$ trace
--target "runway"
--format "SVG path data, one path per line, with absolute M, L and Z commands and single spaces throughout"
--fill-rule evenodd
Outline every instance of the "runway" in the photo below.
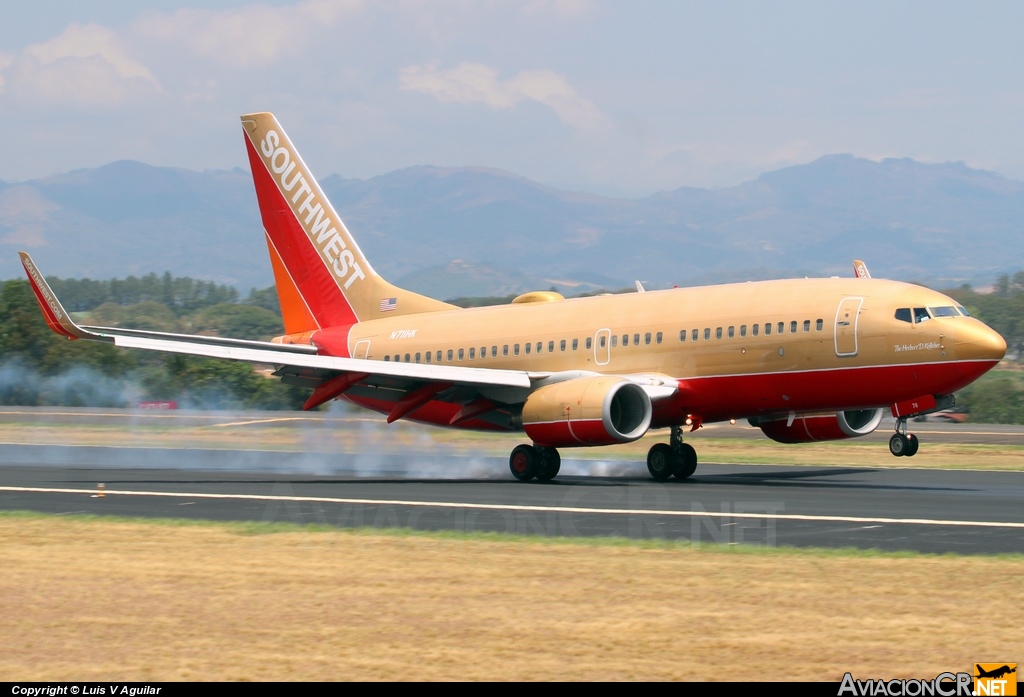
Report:
M 617 536 L 635 540 L 654 539 L 680 544 L 702 543 L 777 546 L 853 547 L 940 553 L 982 554 L 1024 552 L 1024 473 L 731 465 L 704 465 L 692 481 L 660 483 L 641 477 L 563 476 L 551 484 L 521 484 L 510 479 L 410 479 L 148 469 L 133 470 L 6 465 L 0 468 L 0 509 L 37 511 L 62 515 L 82 514 L 315 524 L 345 527 L 405 527 L 413 529 L 511 533 L 552 536 Z M 494 459 L 495 472 L 504 464 Z
M 641 460 L 577 460 L 572 450 L 564 450 L 562 472 L 554 482 L 521 484 L 510 478 L 505 457 L 474 455 L 471 443 L 433 442 L 420 427 L 400 422 L 386 427 L 373 415 L 194 412 L 142 413 L 130 410 L 0 408 L 0 424 L 10 442 L 0 443 L 0 510 L 292 523 L 350 527 L 385 527 L 558 536 L 614 536 L 637 540 L 654 539 L 684 545 L 694 543 L 868 548 L 963 554 L 1024 553 L 1024 472 L 930 470 L 919 467 L 896 468 L 726 464 L 702 462 L 695 477 L 685 482 L 651 481 Z M 1021 446 L 1024 442 L 1024 427 L 930 423 L 914 425 L 931 442 L 971 442 Z M 716 438 L 761 438 L 756 429 L 723 426 L 701 430 Z M 881 428 L 869 437 L 883 446 L 888 433 Z

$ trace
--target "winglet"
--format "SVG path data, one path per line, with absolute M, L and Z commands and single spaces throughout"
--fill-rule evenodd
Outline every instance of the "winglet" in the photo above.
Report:
M 86 331 L 73 322 L 61 304 L 28 254 L 24 252 L 18 252 L 28 278 L 31 287 L 47 324 L 52 331 L 71 340 L 77 339 L 110 340 L 109 338 Z
M 870 274 L 864 262 L 860 260 L 854 260 L 853 263 L 855 273 L 855 277 L 860 278 L 871 278 Z

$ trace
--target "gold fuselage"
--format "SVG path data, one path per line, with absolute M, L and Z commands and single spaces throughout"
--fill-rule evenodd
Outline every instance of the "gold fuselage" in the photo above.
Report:
M 957 307 L 957 303 L 945 295 L 919 286 L 886 280 L 840 278 L 784 280 L 688 288 L 414 314 L 359 323 L 347 330 L 347 350 L 351 357 L 548 373 L 583 371 L 622 375 L 652 374 L 678 381 L 687 397 L 679 408 L 690 405 L 708 420 L 742 417 L 795 409 L 834 409 L 882 406 L 927 394 L 948 394 L 968 384 L 1004 356 L 1005 343 L 999 335 L 974 318 L 962 316 L 938 317 L 919 322 L 900 321 L 894 314 L 898 308 Z M 819 383 L 803 398 L 787 387 L 795 376 Z

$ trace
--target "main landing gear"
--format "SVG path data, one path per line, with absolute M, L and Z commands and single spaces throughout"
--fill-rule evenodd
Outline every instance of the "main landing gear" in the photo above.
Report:
M 554 447 L 527 445 L 523 444 L 514 448 L 510 456 L 510 470 L 514 477 L 521 482 L 526 482 L 535 478 L 539 481 L 546 482 L 554 478 L 560 470 L 560 455 Z
M 696 451 L 692 446 L 683 442 L 682 437 L 682 429 L 679 425 L 671 428 L 670 444 L 659 443 L 653 446 L 649 451 L 647 458 L 648 469 L 653 478 L 657 480 L 665 480 L 672 476 L 680 480 L 688 478 L 695 472 L 698 463 Z
M 904 456 L 911 457 L 917 453 L 919 446 L 919 441 L 916 435 L 907 433 L 907 424 L 905 419 L 898 419 L 895 428 L 896 432 L 890 439 L 889 444 L 889 448 L 892 455 L 898 457 Z

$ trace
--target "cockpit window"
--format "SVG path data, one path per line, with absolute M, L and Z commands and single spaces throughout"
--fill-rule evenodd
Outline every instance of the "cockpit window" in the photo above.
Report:
M 895 319 L 909 323 L 913 322 L 910 308 L 900 308 L 895 311 Z
M 944 306 L 940 307 L 929 307 L 928 310 L 932 316 L 936 318 L 943 317 L 954 317 L 958 316 L 956 308 L 951 306 Z
M 962 315 L 967 317 L 971 316 L 969 312 L 962 306 L 957 306 L 957 308 Z
M 930 319 L 930 316 L 925 308 L 914 308 L 913 315 L 914 313 L 914 322 L 919 323 L 927 321 Z

